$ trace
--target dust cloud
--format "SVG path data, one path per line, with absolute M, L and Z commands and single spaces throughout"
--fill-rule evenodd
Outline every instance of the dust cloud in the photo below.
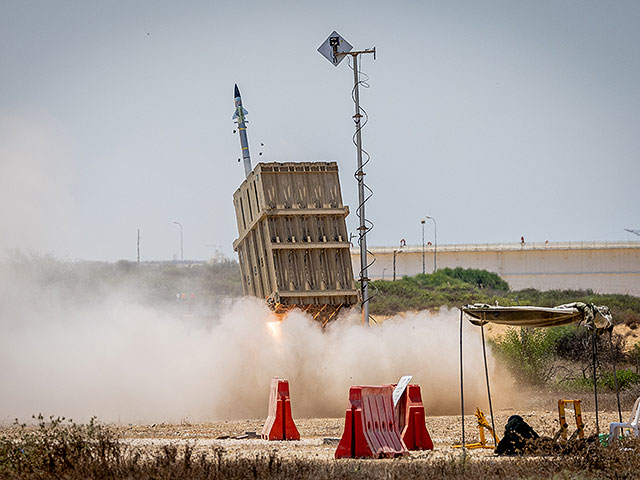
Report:
M 54 292 L 45 284 L 36 285 L 15 272 L 0 277 L 0 423 L 27 419 L 38 413 L 87 421 L 92 415 L 109 422 L 190 422 L 232 418 L 261 418 L 266 416 L 270 381 L 275 375 L 290 381 L 294 417 L 343 416 L 348 403 L 349 385 L 394 383 L 404 374 L 414 375 L 413 382 L 421 384 L 428 415 L 459 412 L 458 311 L 447 311 L 437 314 L 422 312 L 389 319 L 368 329 L 361 326 L 357 314 L 347 314 L 323 332 L 313 321 L 301 313 L 293 313 L 281 323 L 268 323 L 274 319 L 262 301 L 248 298 L 221 301 L 216 317 L 187 316 L 137 303 L 134 296 L 116 292 L 102 295 L 101 301 L 66 298 L 64 290 Z M 487 403 L 479 329 L 465 324 L 465 392 L 468 408 Z
M 323 333 L 310 319 L 295 311 L 274 329 L 267 321 L 268 311 L 259 316 L 258 306 L 247 303 L 236 307 L 254 312 L 237 317 L 235 311 L 221 322 L 228 329 L 219 351 L 223 357 L 235 358 L 222 377 L 239 379 L 235 387 L 216 392 L 215 396 L 218 415 L 226 416 L 255 416 L 266 411 L 266 395 L 271 377 L 276 376 L 289 379 L 295 415 L 306 417 L 343 416 L 348 403 L 349 385 L 371 385 L 395 383 L 403 375 L 413 375 L 412 383 L 421 384 L 425 406 L 429 414 L 456 414 L 460 409 L 459 358 L 459 311 L 445 311 L 435 314 L 426 311 L 393 317 L 369 328 L 361 327 L 359 314 L 354 313 L 341 318 Z M 465 321 L 463 333 L 465 337 L 465 407 L 470 413 L 475 405 L 485 406 L 486 400 L 486 387 L 479 330 Z M 497 383 L 494 377 L 494 390 L 509 388 L 509 378 Z M 489 351 L 490 370 L 494 371 L 494 363 Z M 239 330 L 245 333 L 232 334 Z

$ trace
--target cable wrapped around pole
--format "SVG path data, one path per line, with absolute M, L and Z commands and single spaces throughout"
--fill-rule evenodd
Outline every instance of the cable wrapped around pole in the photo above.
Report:
M 354 86 L 352 90 L 352 97 L 355 107 L 355 112 L 353 116 L 355 127 L 355 132 L 352 138 L 357 150 L 357 169 L 354 175 L 358 184 L 358 206 L 356 210 L 356 215 L 359 219 L 358 236 L 358 242 L 360 249 L 360 271 L 362 320 L 364 324 L 369 325 L 370 321 L 369 310 L 369 303 L 371 299 L 369 292 L 369 286 L 368 269 L 375 261 L 368 262 L 367 257 L 370 253 L 367 248 L 367 234 L 373 227 L 372 222 L 366 219 L 365 204 L 372 195 L 372 191 L 364 182 L 364 168 L 370 160 L 370 156 L 362 146 L 361 131 L 368 122 L 368 116 L 365 110 L 360 106 L 359 95 L 359 86 L 361 85 L 365 88 L 369 88 L 367 81 L 368 75 L 364 81 L 360 77 L 361 73 L 358 69 L 358 54 L 363 53 L 374 53 L 372 52 L 351 52 L 352 68 L 354 75 Z M 362 161 L 364 155 L 367 159 Z
M 463 360 L 463 313 L 460 309 L 460 353 L 460 385 L 461 407 L 462 429 L 462 450 L 464 456 L 465 448 L 465 430 L 464 407 L 464 401 Z
M 484 329 L 484 324 L 481 325 L 482 342 L 484 362 L 486 382 L 488 395 L 488 399 L 491 418 L 492 427 L 493 431 L 493 438 L 494 444 L 497 448 L 496 439 L 496 434 L 492 404 L 492 400 L 491 395 L 489 378 L 486 351 Z
M 616 391 L 617 405 L 619 417 L 619 422 L 622 423 L 621 406 L 620 400 L 618 380 L 617 381 L 616 363 L 615 358 L 616 354 L 613 343 L 612 338 L 612 329 L 609 329 L 609 335 L 610 345 L 612 357 L 612 362 L 614 377 L 614 382 Z

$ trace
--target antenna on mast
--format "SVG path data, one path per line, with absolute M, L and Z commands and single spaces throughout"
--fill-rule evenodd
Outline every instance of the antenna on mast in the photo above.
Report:
M 355 143 L 357 151 L 357 169 L 355 174 L 358 184 L 359 205 L 356 211 L 360 221 L 359 230 L 360 262 L 361 266 L 359 280 L 361 284 L 362 301 L 361 305 L 364 324 L 369 325 L 369 286 L 368 269 L 370 265 L 367 261 L 366 233 L 371 229 L 371 222 L 365 219 L 365 204 L 372 191 L 364 184 L 363 153 L 361 131 L 367 119 L 361 124 L 361 119 L 366 116 L 360 106 L 359 99 L 359 85 L 364 82 L 360 78 L 358 68 L 358 57 L 363 54 L 373 54 L 375 61 L 376 52 L 375 48 L 353 52 L 353 47 L 335 31 L 334 31 L 317 50 L 328 60 L 337 67 L 346 56 L 351 56 L 353 64 L 354 84 L 352 95 L 355 106 L 355 113 L 353 117 L 355 125 Z M 368 197 L 365 193 L 366 188 L 370 192 Z
M 237 129 L 239 134 L 242 154 L 242 158 L 244 162 L 245 176 L 248 177 L 252 170 L 250 155 L 246 130 L 246 123 L 249 123 L 245 118 L 249 113 L 242 105 L 242 99 L 237 84 L 234 85 L 234 95 L 235 111 L 232 118 L 237 124 Z

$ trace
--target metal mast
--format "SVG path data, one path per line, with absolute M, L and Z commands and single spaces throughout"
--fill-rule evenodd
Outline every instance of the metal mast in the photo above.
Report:
M 359 51 L 352 51 L 352 46 L 338 34 L 334 31 L 317 50 L 336 66 L 340 63 L 345 56 L 350 55 L 353 62 L 354 83 L 353 92 L 353 98 L 355 106 L 355 112 L 353 117 L 355 125 L 355 140 L 357 152 L 357 169 L 355 175 L 358 185 L 358 195 L 359 203 L 357 211 L 360 223 L 358 228 L 359 232 L 360 260 L 360 277 L 362 300 L 361 306 L 362 310 L 363 323 L 369 326 L 369 287 L 366 234 L 368 230 L 365 212 L 365 204 L 366 200 L 363 164 L 363 154 L 361 132 L 363 126 L 361 122 L 362 116 L 359 100 L 359 88 L 360 82 L 358 67 L 358 56 L 364 54 L 373 54 L 375 59 L 376 48 Z
M 360 112 L 359 95 L 358 55 L 365 53 L 375 53 L 375 50 L 366 50 L 358 52 L 349 52 L 353 60 L 354 84 L 354 93 L 355 113 L 353 117 L 356 131 L 357 167 L 356 175 L 358 187 L 358 195 L 359 203 L 358 210 L 360 223 L 359 228 L 360 262 L 361 266 L 360 275 L 362 298 L 362 310 L 363 322 L 369 326 L 369 286 L 367 252 L 367 242 L 366 235 L 368 228 L 366 224 L 365 203 L 365 191 L 364 172 L 362 162 L 362 142 L 361 133 L 362 127 L 361 123 L 362 115 Z

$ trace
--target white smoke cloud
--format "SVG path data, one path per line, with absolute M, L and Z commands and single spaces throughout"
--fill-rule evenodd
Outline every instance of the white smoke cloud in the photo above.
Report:
M 47 287 L 0 278 L 0 366 L 0 422 L 29 418 L 32 414 L 63 415 L 81 422 L 94 415 L 105 421 L 134 422 L 202 421 L 227 418 L 260 418 L 266 416 L 270 381 L 274 376 L 289 379 L 294 417 L 343 416 L 348 403 L 349 385 L 394 383 L 401 375 L 413 374 L 413 382 L 421 385 L 428 415 L 459 412 L 458 315 L 456 311 L 412 313 L 368 328 L 360 326 L 357 315 L 344 316 L 323 332 L 315 322 L 295 311 L 274 329 L 273 317 L 262 301 L 247 298 L 219 305 L 222 315 L 214 321 L 179 317 L 134 302 L 114 293 L 97 304 L 51 300 L 59 297 Z M 465 325 L 465 392 L 469 406 L 483 405 L 486 398 L 480 339 L 477 328 Z M 29 287 L 44 299 L 40 304 L 11 293 Z

